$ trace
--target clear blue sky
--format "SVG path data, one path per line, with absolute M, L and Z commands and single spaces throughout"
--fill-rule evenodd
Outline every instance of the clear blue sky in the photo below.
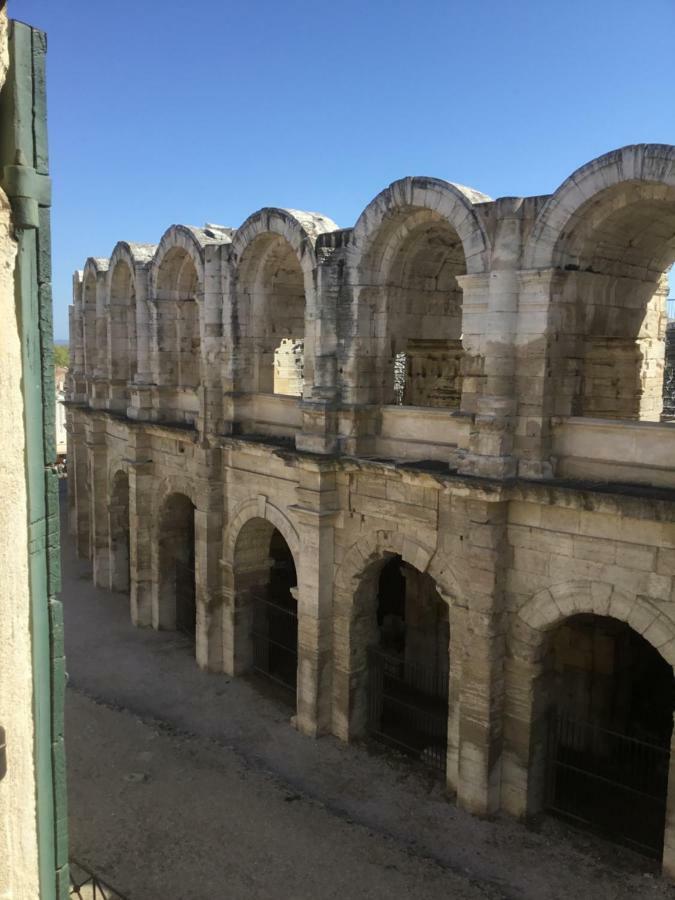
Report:
M 169 224 L 216 222 L 235 227 L 261 206 L 286 206 L 322 211 L 343 226 L 352 225 L 368 201 L 392 180 L 408 175 L 432 175 L 472 186 L 494 196 L 549 193 L 578 166 L 611 149 L 634 142 L 675 143 L 675 0 L 406 0 L 340 0 L 334 3 L 303 0 L 206 0 L 196 1 L 9 0 L 9 14 L 49 32 L 48 87 L 52 176 L 54 183 L 53 221 L 55 336 L 66 338 L 72 274 L 89 255 L 108 256 L 118 239 L 156 242 Z

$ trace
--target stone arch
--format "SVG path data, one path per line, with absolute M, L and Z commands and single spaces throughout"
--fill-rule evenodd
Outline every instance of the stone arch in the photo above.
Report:
M 451 635 L 453 630 L 452 615 L 453 600 L 459 596 L 458 584 L 450 568 L 433 547 L 397 531 L 380 531 L 366 534 L 349 549 L 336 573 L 333 609 L 333 637 L 334 657 L 333 680 L 333 732 L 345 741 L 361 735 L 365 726 L 365 707 L 367 687 L 367 649 L 372 641 L 372 617 L 380 574 L 387 560 L 398 556 L 420 574 L 428 574 L 434 581 L 437 592 L 448 607 Z M 449 746 L 455 746 L 457 723 L 453 710 L 449 710 L 448 723 Z M 456 777 L 448 765 L 448 781 L 454 781 Z M 456 670 L 451 659 L 452 673 L 449 680 L 455 678 Z
M 190 499 L 196 509 L 203 509 L 204 505 L 200 492 L 193 479 L 187 476 L 176 473 L 167 476 L 161 479 L 157 485 L 157 489 L 154 493 L 154 518 L 157 522 L 157 514 L 162 507 L 167 497 L 174 493 L 183 494 Z
M 422 573 L 427 572 L 435 580 L 448 605 L 459 595 L 460 590 L 456 578 L 434 547 L 409 536 L 402 532 L 381 530 L 367 533 L 350 547 L 337 571 L 335 585 L 337 591 L 352 595 L 360 580 L 364 571 L 371 563 L 388 555 L 400 555 L 402 559 Z
M 625 147 L 595 159 L 575 171 L 547 200 L 535 222 L 523 253 L 523 268 L 550 273 L 540 284 L 547 284 L 548 326 L 553 335 L 546 405 L 551 414 L 659 421 L 662 412 L 667 288 L 665 272 L 675 260 L 675 145 L 642 144 Z M 579 361 L 570 366 L 568 360 Z
M 189 226 L 177 224 L 170 226 L 163 234 L 156 248 L 150 265 L 149 278 L 150 289 L 153 297 L 157 297 L 158 292 L 165 291 L 169 292 L 178 290 L 180 282 L 180 264 L 169 269 L 165 265 L 167 256 L 177 250 L 184 251 L 180 256 L 181 263 L 185 256 L 189 257 L 195 270 L 199 290 L 203 290 L 204 276 L 204 247 L 210 243 L 218 243 L 215 239 L 209 238 L 204 230 Z
M 563 263 L 562 245 L 566 236 L 574 227 L 575 221 L 583 215 L 587 203 L 597 201 L 603 192 L 614 187 L 638 183 L 652 186 L 675 187 L 675 146 L 662 144 L 642 144 L 626 146 L 603 155 L 583 165 L 569 176 L 548 199 L 538 216 L 524 250 L 523 267 L 527 269 L 539 269 L 557 267 Z M 626 196 L 619 204 L 630 199 Z
M 195 390 L 201 381 L 202 310 L 204 293 L 204 246 L 215 241 L 207 240 L 201 230 L 181 225 L 173 225 L 163 234 L 150 265 L 149 274 L 150 290 L 155 309 L 156 377 L 159 385 L 167 388 Z
M 379 194 L 362 213 L 354 227 L 348 258 L 348 280 L 351 290 L 350 332 L 355 336 L 339 367 L 346 373 L 345 392 L 353 402 L 459 408 L 464 370 L 462 276 L 488 271 L 491 244 L 474 204 L 490 199 L 476 191 L 436 179 L 417 177 L 398 180 Z
M 298 621 L 298 602 L 300 571 L 300 543 L 296 529 L 284 514 L 264 497 L 243 501 L 237 509 L 225 534 L 223 559 L 225 580 L 225 601 L 228 625 L 224 632 L 224 654 L 226 672 L 241 674 L 253 667 L 289 688 L 295 707 L 296 702 Z
M 232 378 L 235 388 L 250 392 L 300 394 L 305 384 L 310 388 L 313 381 L 314 325 L 317 318 L 316 265 L 315 243 L 319 234 L 337 229 L 335 223 L 321 214 L 288 209 L 264 208 L 250 216 L 235 233 L 230 252 L 233 294 L 232 304 L 234 353 Z M 274 302 L 281 296 L 283 303 Z M 284 375 L 279 375 L 283 363 Z
M 295 527 L 279 508 L 272 504 L 264 496 L 245 500 L 237 506 L 225 532 L 223 557 L 225 565 L 231 570 L 234 564 L 234 558 L 237 539 L 242 529 L 247 522 L 255 518 L 261 518 L 268 522 L 281 533 L 289 548 L 294 558 L 298 572 L 300 565 L 300 542 L 298 533 Z
M 626 623 L 651 644 L 671 666 L 675 667 L 675 621 L 659 609 L 649 597 L 635 595 L 601 582 L 592 582 L 580 580 L 563 583 L 541 590 L 521 607 L 517 615 L 524 628 L 524 633 L 517 645 L 525 658 L 536 659 L 538 641 L 537 636 L 549 631 L 570 616 L 585 613 L 616 619 Z
M 648 597 L 631 593 L 606 583 L 586 580 L 573 580 L 540 590 L 512 614 L 505 668 L 504 748 L 503 758 L 502 806 L 516 816 L 526 816 L 540 811 L 543 802 L 546 764 L 547 704 L 546 693 L 539 685 L 545 676 L 545 656 L 549 637 L 558 626 L 568 619 L 587 614 L 624 623 L 645 640 L 671 667 L 675 666 L 675 622 Z
M 377 195 L 359 216 L 353 231 L 353 244 L 357 256 L 351 263 L 352 271 L 363 273 L 363 264 L 373 243 L 387 221 L 391 221 L 397 212 L 415 209 L 425 209 L 436 212 L 453 227 L 462 242 L 468 275 L 488 271 L 491 248 L 487 233 L 475 209 L 475 204 L 490 201 L 490 197 L 474 189 L 435 178 L 416 176 L 395 181 Z M 394 255 L 391 248 L 388 256 Z

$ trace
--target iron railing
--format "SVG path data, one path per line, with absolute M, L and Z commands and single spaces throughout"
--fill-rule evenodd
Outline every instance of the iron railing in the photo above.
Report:
M 415 662 L 406 662 L 403 658 L 385 653 L 378 647 L 370 647 L 368 653 L 369 679 L 369 732 L 371 737 L 416 759 L 432 769 L 442 773 L 446 770 L 448 706 L 448 669 L 444 666 L 428 666 Z
M 124 896 L 90 871 L 80 863 L 71 859 L 69 864 L 70 876 L 70 889 L 69 896 L 78 900 L 125 900 Z
M 599 833 L 613 841 L 630 847 L 649 856 L 660 858 L 663 844 L 670 749 L 666 746 L 648 742 L 604 728 L 595 723 L 580 721 L 561 711 L 554 711 L 550 716 L 548 751 L 548 808 L 556 814 Z
M 253 649 L 253 667 L 255 671 L 279 685 L 295 697 L 297 682 L 297 627 L 297 608 L 259 596 L 254 603 L 254 611 L 252 637 Z

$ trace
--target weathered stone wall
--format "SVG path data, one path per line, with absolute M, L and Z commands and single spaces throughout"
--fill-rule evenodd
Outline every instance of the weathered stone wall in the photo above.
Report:
M 675 147 L 641 146 L 611 153 L 577 172 L 550 197 L 492 200 L 475 191 L 429 178 L 403 179 L 379 194 L 351 229 L 339 230 L 327 217 L 290 210 L 262 209 L 237 229 L 171 227 L 155 249 L 130 246 L 109 262 L 91 259 L 75 282 L 70 383 L 71 522 L 81 555 L 91 555 L 98 584 L 119 585 L 115 534 L 120 530 L 119 470 L 128 478 L 132 618 L 138 625 L 166 625 L 160 553 L 164 515 L 173 496 L 185 496 L 195 507 L 198 664 L 236 675 L 251 665 L 252 602 L 271 575 L 270 535 L 278 531 L 293 557 L 297 574 L 298 648 L 296 727 L 308 736 L 330 732 L 347 741 L 363 734 L 366 719 L 367 649 L 376 637 L 377 583 L 383 564 L 395 554 L 412 568 L 411 583 L 429 584 L 447 606 L 450 633 L 447 780 L 462 807 L 482 814 L 504 809 L 523 816 L 542 806 L 542 720 L 551 699 L 542 688 L 542 656 L 553 628 L 578 612 L 613 617 L 642 634 L 671 665 L 675 658 L 675 612 L 671 609 L 675 552 L 675 475 L 667 426 L 658 426 L 665 324 L 661 275 L 675 254 L 666 236 L 675 220 Z M 671 790 L 663 865 L 675 871 L 675 790 Z M 124 278 L 110 275 L 124 263 Z

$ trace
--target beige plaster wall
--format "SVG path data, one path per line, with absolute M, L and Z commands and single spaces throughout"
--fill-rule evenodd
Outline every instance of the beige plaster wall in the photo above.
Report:
M 4 536 L 0 546 L 0 725 L 6 730 L 7 752 L 7 772 L 0 782 L 0 897 L 21 900 L 39 897 L 32 699 L 32 670 L 30 624 L 30 598 L 27 548 L 28 544 L 23 399 L 21 388 L 21 350 L 14 296 L 14 268 L 16 248 L 11 232 L 9 203 L 4 193 L 0 195 L 0 334 L 0 403 L 5 419 L 3 431 L 3 451 L 0 457 L 0 532 Z M 4 9 L 0 14 L 0 83 L 4 80 L 8 61 L 7 38 L 7 15 Z

